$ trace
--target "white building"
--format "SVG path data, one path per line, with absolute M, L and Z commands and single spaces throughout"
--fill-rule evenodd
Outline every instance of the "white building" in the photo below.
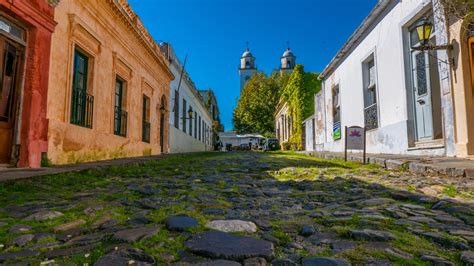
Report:
M 315 123 L 316 120 L 314 115 L 305 120 L 304 122 L 303 120 L 303 137 L 304 143 L 303 143 L 305 152 L 306 151 L 315 151 L 316 147 L 316 139 L 315 134 L 316 136 L 315 128 L 316 130 Z
M 442 16 L 437 15 L 433 16 L 433 12 L 439 14 L 439 3 L 435 0 L 380 0 L 376 6 L 344 45 L 322 73 L 323 88 L 315 97 L 314 131 L 314 150 L 342 152 L 344 148 L 344 126 L 362 126 L 367 128 L 367 152 L 374 153 L 432 155 L 454 156 L 453 102 L 449 82 L 449 67 L 446 50 L 430 51 L 417 51 L 412 48 L 420 45 L 415 27 L 421 19 L 426 18 L 434 22 L 435 30 L 431 36 L 431 43 L 439 45 L 446 44 L 446 32 Z M 311 149 L 312 141 L 307 141 L 307 149 Z M 307 121 L 307 128 L 313 126 Z
M 169 130 L 169 153 L 181 153 L 192 152 L 209 151 L 213 149 L 212 142 L 212 117 L 200 94 L 186 71 L 183 71 L 183 66 L 175 54 L 171 45 L 164 43 L 161 47 L 163 52 L 167 55 L 170 65 L 171 71 L 175 77 L 170 86 L 170 110 L 169 121 L 170 125 Z

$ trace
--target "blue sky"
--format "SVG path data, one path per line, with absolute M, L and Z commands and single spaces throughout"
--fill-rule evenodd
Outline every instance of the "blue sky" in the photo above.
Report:
M 204 0 L 129 0 L 130 4 L 141 18 L 146 27 L 156 40 L 169 42 L 173 45 L 178 56 L 183 60 L 188 52 L 188 62 L 186 68 L 199 89 L 213 88 L 216 94 L 221 113 L 221 118 L 226 130 L 232 129 L 232 112 L 239 96 L 238 62 L 248 40 L 252 52 L 255 57 L 258 68 L 268 73 L 279 67 L 280 58 L 286 48 L 286 42 L 290 41 L 290 46 L 297 57 L 297 63 L 304 65 L 306 71 L 321 72 L 346 40 L 375 5 L 378 0 Z

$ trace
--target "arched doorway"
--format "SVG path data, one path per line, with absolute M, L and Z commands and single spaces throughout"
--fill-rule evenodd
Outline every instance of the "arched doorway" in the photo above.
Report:
M 159 133 L 160 145 L 161 153 L 164 153 L 164 149 L 165 129 L 165 124 L 166 118 L 165 120 L 166 114 L 166 97 L 163 95 L 161 99 L 160 116 L 160 128 Z

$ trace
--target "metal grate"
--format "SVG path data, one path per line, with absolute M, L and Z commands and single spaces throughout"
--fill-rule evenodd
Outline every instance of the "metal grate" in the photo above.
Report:
M 373 104 L 365 108 L 364 110 L 365 126 L 366 130 L 370 130 L 378 128 L 378 113 L 377 104 Z
M 90 95 L 84 90 L 73 90 L 71 114 L 71 123 L 83 127 L 92 128 L 93 120 L 94 96 Z
M 148 143 L 150 143 L 150 131 L 151 125 L 150 127 L 150 122 L 144 121 L 142 121 L 142 141 Z
M 128 113 L 120 108 L 119 107 L 115 107 L 114 114 L 114 134 L 119 136 L 126 137 L 127 131 L 127 121 Z

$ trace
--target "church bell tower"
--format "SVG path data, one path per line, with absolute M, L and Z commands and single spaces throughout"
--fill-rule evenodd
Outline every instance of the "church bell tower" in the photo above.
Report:
M 247 47 L 245 51 L 242 55 L 240 61 L 239 69 L 240 83 L 240 92 L 242 92 L 245 86 L 248 81 L 253 75 L 257 73 L 257 69 L 255 65 L 255 58 L 250 51 L 247 42 Z
M 282 72 L 291 73 L 295 67 L 296 65 L 296 58 L 288 45 L 288 47 L 284 53 L 281 58 L 281 62 L 280 71 Z

